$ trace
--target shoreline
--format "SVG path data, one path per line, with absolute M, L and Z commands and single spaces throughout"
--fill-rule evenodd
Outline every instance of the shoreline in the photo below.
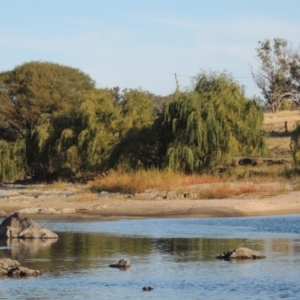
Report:
M 19 211 L 24 216 L 39 220 L 80 220 L 85 221 L 108 220 L 133 219 L 162 218 L 207 218 L 230 217 L 246 217 L 300 214 L 300 191 L 287 191 L 279 194 L 261 195 L 254 195 L 241 196 L 236 198 L 220 199 L 145 199 L 145 195 L 137 195 L 132 198 L 127 198 L 123 196 L 113 198 L 107 197 L 98 197 L 90 193 L 73 190 L 69 189 L 64 189 L 29 191 L 25 190 L 13 189 L 8 190 L 0 189 L 0 219 L 5 218 L 15 212 Z M 72 209 L 72 213 L 68 212 Z

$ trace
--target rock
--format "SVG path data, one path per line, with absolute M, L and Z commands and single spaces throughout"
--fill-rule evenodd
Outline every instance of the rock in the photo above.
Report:
M 153 288 L 149 286 L 146 286 L 141 289 L 144 291 L 149 291 L 153 290 Z
M 37 213 L 40 214 L 58 214 L 59 212 L 52 208 L 40 208 Z
M 2 221 L 0 225 L 0 237 L 11 238 L 37 238 L 44 239 L 53 238 L 57 239 L 58 235 L 50 230 L 42 227 L 36 223 L 36 222 L 29 218 L 24 218 L 17 212 Z
M 38 206 L 38 207 L 25 208 L 18 211 L 18 213 L 25 214 L 72 214 L 76 213 L 76 210 L 72 208 L 64 208 L 58 211 L 53 208 L 50 207 L 42 208 Z
M 196 193 L 186 192 L 181 194 L 181 198 L 190 199 L 195 199 L 197 198 L 197 194 Z
M 130 267 L 130 262 L 129 260 L 125 258 L 125 259 L 118 260 L 120 261 L 118 263 L 109 265 L 109 267 L 118 268 L 125 269 Z
M 89 208 L 87 209 L 89 210 L 95 210 L 105 208 L 107 208 L 107 205 L 98 204 L 93 206 Z
M 165 196 L 164 199 L 174 199 L 178 198 L 177 194 L 175 194 L 177 193 L 171 190 L 169 191 L 167 191 Z
M 39 212 L 40 208 L 41 207 L 31 207 L 29 208 L 25 208 L 18 211 L 18 213 L 23 214 L 37 214 Z
M 233 249 L 218 255 L 217 258 L 222 259 L 228 260 L 233 259 L 260 259 L 265 258 L 265 256 L 261 254 L 261 253 L 245 247 L 238 247 L 240 248 Z
M 239 160 L 238 163 L 240 165 L 248 165 L 257 166 L 257 163 L 255 159 L 251 158 L 243 158 Z
M 5 276 L 16 277 L 33 276 L 37 276 L 41 275 L 41 272 L 39 270 L 35 270 L 24 267 L 21 267 L 18 261 L 9 259 L 10 258 L 3 258 L 5 259 L 0 259 L 0 276 L 7 275 Z

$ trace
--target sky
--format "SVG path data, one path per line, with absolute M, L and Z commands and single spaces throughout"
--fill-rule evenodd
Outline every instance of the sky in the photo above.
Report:
M 193 77 L 202 72 L 227 72 L 238 82 L 245 87 L 245 93 L 249 97 L 261 95 L 252 78 L 250 68 L 257 69 L 256 50 L 258 42 L 266 39 L 283 38 L 289 41 L 295 49 L 300 46 L 300 15 L 300 0 L 86 0 L 0 0 L 0 72 L 10 70 L 26 62 L 33 61 L 44 61 L 56 63 L 76 68 L 90 75 L 96 82 L 97 88 L 110 88 L 118 86 L 122 89 L 140 88 L 155 94 L 165 96 L 173 92 L 176 88 L 175 73 L 177 74 L 181 91 L 191 87 Z

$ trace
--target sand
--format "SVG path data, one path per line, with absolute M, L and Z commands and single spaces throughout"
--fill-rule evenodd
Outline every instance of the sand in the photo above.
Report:
M 0 186 L 0 217 L 3 218 L 17 211 L 21 211 L 22 215 L 29 216 L 35 219 L 75 219 L 96 220 L 146 218 L 174 218 L 187 217 L 191 218 L 214 217 L 226 217 L 259 216 L 290 214 L 300 214 L 300 191 L 294 190 L 290 186 L 286 186 L 285 190 L 274 192 L 261 193 L 246 195 L 240 195 L 234 198 L 226 199 L 204 199 L 174 198 L 166 197 L 166 192 L 147 191 L 143 193 L 135 195 L 124 195 L 104 193 L 100 194 L 93 194 L 87 191 L 87 186 L 69 186 L 64 188 L 50 189 L 44 186 L 29 189 L 22 186 Z M 186 189 L 194 192 L 204 186 L 198 185 Z M 271 183 L 275 185 L 280 183 Z

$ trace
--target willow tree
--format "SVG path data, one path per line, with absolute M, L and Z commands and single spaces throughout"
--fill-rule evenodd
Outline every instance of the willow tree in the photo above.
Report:
M 164 137 L 167 143 L 166 163 L 167 167 L 175 171 L 194 172 L 200 172 L 213 169 L 216 165 L 223 164 L 230 162 L 235 156 L 245 154 L 249 155 L 261 153 L 265 150 L 264 138 L 261 132 L 263 117 L 262 109 L 253 101 L 246 99 L 242 87 L 237 83 L 227 74 L 210 74 L 202 73 L 195 78 L 194 91 L 186 92 L 183 93 L 178 91 L 174 94 L 174 99 L 167 106 L 165 112 L 165 121 L 164 123 L 165 133 Z
M 94 90 L 81 95 L 81 104 L 70 109 L 54 115 L 44 114 L 40 117 L 37 124 L 32 132 L 30 139 L 28 143 L 30 149 L 27 156 L 28 163 L 32 170 L 37 174 L 41 173 L 48 174 L 57 174 L 60 176 L 81 176 L 84 174 L 101 171 L 106 162 L 109 154 L 118 137 L 118 123 L 119 111 L 108 90 Z
M 0 131 L 7 133 L 16 140 L 17 139 L 26 138 L 35 125 L 41 114 L 50 114 L 64 109 L 69 105 L 73 105 L 80 93 L 94 88 L 94 82 L 89 76 L 78 69 L 49 62 L 29 62 L 21 65 L 10 71 L 0 72 Z
M 3 140 L 0 140 L 0 182 L 7 181 L 12 181 L 16 179 L 24 176 L 26 172 L 25 149 L 25 142 L 20 140 L 13 142 L 7 142 Z

